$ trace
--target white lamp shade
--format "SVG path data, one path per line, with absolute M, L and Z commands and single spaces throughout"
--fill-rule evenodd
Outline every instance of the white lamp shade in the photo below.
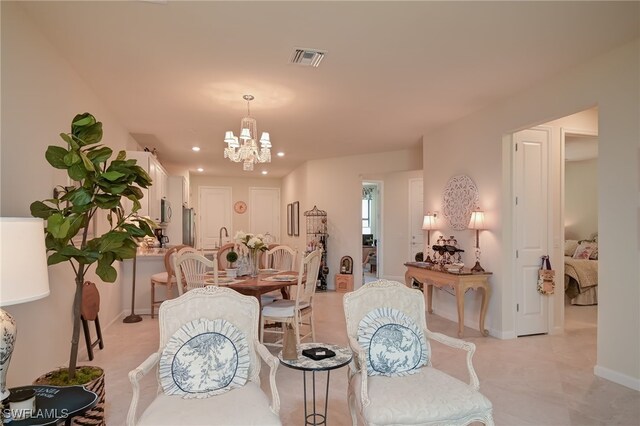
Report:
M 232 131 L 226 131 L 224 141 L 229 144 L 231 144 L 236 140 Z
M 484 218 L 484 212 L 479 210 L 476 210 L 472 212 L 469 224 L 468 229 L 472 229 L 481 230 L 485 229 Z
M 422 228 L 424 230 L 432 230 L 436 229 L 436 216 L 433 214 L 428 214 L 424 216 L 424 218 Z
M 270 136 L 268 132 L 263 132 L 261 136 L 260 142 L 263 147 L 271 147 Z
M 50 293 L 48 276 L 47 257 L 45 244 L 44 223 L 42 219 L 36 218 L 19 218 L 1 217 L 0 222 L 0 306 L 6 306 L 33 301 L 46 297 Z
M 251 137 L 250 130 L 247 128 L 243 128 L 241 132 L 240 139 L 245 140 L 251 139 Z

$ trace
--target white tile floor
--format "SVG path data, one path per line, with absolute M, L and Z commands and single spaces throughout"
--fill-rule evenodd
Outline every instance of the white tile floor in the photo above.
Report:
M 474 365 L 480 379 L 481 391 L 493 402 L 496 425 L 640 425 L 640 393 L 594 376 L 593 369 L 596 358 L 596 307 L 567 306 L 567 332 L 557 336 L 534 336 L 509 340 L 500 340 L 490 337 L 481 337 L 478 331 L 465 328 L 465 339 L 477 344 Z M 115 323 L 104 334 L 106 348 L 97 351 L 93 363 L 106 369 L 107 397 L 106 413 L 108 425 L 124 425 L 132 391 L 126 375 L 158 347 L 158 322 L 145 315 L 143 322 L 132 324 Z M 317 341 L 345 345 L 346 341 L 344 313 L 342 307 L 342 293 L 324 292 L 317 295 Z M 282 405 L 281 418 L 284 425 L 303 425 L 302 372 L 280 366 L 277 375 L 277 383 Z M 350 425 L 346 396 L 346 368 L 332 371 L 330 384 L 328 425 Z M 467 382 L 464 353 L 433 343 L 433 365 Z M 458 325 L 435 315 L 427 315 L 429 329 L 454 336 Z M 143 409 L 153 397 L 156 387 L 152 376 L 144 385 L 141 405 Z M 268 380 L 262 379 L 263 388 L 268 389 Z M 324 377 L 320 381 L 324 387 Z

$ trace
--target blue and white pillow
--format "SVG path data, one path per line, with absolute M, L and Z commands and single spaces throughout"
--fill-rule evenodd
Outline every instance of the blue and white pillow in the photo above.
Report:
M 429 356 L 423 331 L 409 317 L 399 310 L 388 308 L 376 308 L 363 317 L 359 324 L 357 336 L 359 343 L 367 354 L 367 369 L 368 375 L 396 376 L 403 376 L 416 373 L 418 369 L 426 364 Z
M 190 322 L 184 325 L 170 338 L 161 355 L 159 369 L 159 380 L 166 395 L 180 395 L 184 398 L 204 398 L 224 393 L 234 388 L 243 386 L 247 381 L 250 363 L 249 349 L 246 336 L 231 323 L 223 319 L 209 320 L 201 318 Z

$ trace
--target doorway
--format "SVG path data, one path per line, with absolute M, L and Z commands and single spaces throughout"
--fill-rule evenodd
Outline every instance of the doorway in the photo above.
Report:
M 511 201 L 505 216 L 511 216 L 511 244 L 507 256 L 511 258 L 514 306 L 514 336 L 550 333 L 563 333 L 565 326 L 565 253 L 571 248 L 565 246 L 565 241 L 571 239 L 573 214 L 566 211 L 566 196 L 590 197 L 589 214 L 592 220 L 584 226 L 593 230 L 587 232 L 583 230 L 577 241 L 592 241 L 597 230 L 597 196 L 592 198 L 597 191 L 596 176 L 592 175 L 587 179 L 584 175 L 576 177 L 578 190 L 565 183 L 567 151 L 573 156 L 574 145 L 581 153 L 589 144 L 597 146 L 598 111 L 595 107 L 587 110 L 514 133 L 507 138 L 512 173 L 510 179 Z M 543 295 L 537 292 L 537 275 L 542 255 L 548 255 L 555 272 L 555 294 Z M 592 160 L 594 168 L 596 160 Z
M 363 279 L 364 284 L 374 281 L 380 276 L 381 241 L 382 230 L 381 211 L 381 182 L 373 181 L 364 181 L 362 184 L 362 257 Z

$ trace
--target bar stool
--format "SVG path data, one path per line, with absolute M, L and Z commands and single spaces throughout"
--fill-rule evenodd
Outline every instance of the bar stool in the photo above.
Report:
M 189 246 L 181 245 L 168 249 L 164 256 L 164 263 L 166 271 L 154 274 L 151 277 L 151 317 L 153 320 L 155 313 L 154 315 L 155 308 L 161 306 L 159 305 L 167 299 L 158 300 L 155 299 L 155 289 L 156 285 L 161 285 L 166 286 L 166 290 L 167 298 L 170 294 L 173 286 L 177 282 L 173 265 L 172 258 L 179 250 Z

